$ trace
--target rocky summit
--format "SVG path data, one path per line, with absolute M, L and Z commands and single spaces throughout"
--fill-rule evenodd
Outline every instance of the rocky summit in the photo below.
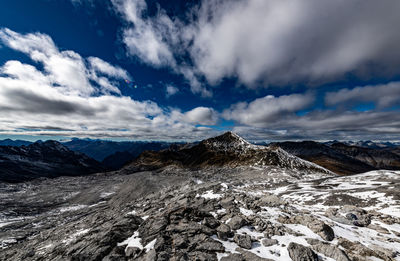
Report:
M 221 136 L 203 141 L 196 145 L 175 148 L 157 153 L 146 153 L 126 167 L 118 171 L 85 176 L 38 180 L 15 184 L 1 184 L 0 219 L 0 260 L 197 260 L 327 260 L 400 260 L 400 171 L 380 170 L 348 176 L 339 176 L 273 147 L 254 146 L 231 133 Z M 254 155 L 257 159 L 251 160 L 250 155 Z M 221 159 L 228 160 L 224 165 Z M 150 168 L 150 162 L 156 163 Z
M 211 167 L 228 167 L 249 166 L 262 168 L 266 166 L 273 167 L 280 167 L 284 169 L 294 169 L 312 172 L 331 173 L 330 171 L 320 166 L 290 154 L 277 146 L 260 146 L 254 145 L 248 142 L 234 133 L 227 132 L 222 135 L 201 141 L 200 143 L 192 146 L 184 146 L 155 152 L 149 151 L 142 153 L 139 157 L 125 167 L 131 170 L 144 170 L 159 169 L 164 167 L 173 166 L 189 169 L 197 169 Z

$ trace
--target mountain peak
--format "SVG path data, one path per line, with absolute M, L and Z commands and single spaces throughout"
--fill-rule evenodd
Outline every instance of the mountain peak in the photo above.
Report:
M 205 141 L 219 142 L 223 142 L 228 144 L 231 143 L 238 143 L 251 145 L 251 143 L 250 143 L 235 133 L 231 131 L 228 131 L 223 134 L 206 140 Z

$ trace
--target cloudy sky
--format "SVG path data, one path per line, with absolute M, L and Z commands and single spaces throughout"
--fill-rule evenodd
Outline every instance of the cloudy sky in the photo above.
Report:
M 147 0 L 15 0 L 0 2 L 0 138 L 51 138 L 84 137 L 114 139 L 157 140 L 197 140 L 215 135 L 227 130 L 232 130 L 251 140 L 258 141 L 314 139 L 312 140 L 400 140 L 400 14 L 400 1 L 396 0 L 242 0 L 163 1 Z

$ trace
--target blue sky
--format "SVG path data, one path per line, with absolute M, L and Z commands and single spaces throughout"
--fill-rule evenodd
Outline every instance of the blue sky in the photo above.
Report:
M 400 5 L 397 1 L 280 1 L 228 1 L 206 0 L 202 1 L 88 0 L 18 0 L 0 2 L 0 137 L 16 137 L 29 139 L 80 137 L 145 140 L 196 140 L 215 135 L 227 130 L 232 130 L 251 140 L 259 141 L 303 139 L 324 140 L 334 139 L 345 140 L 399 140 L 400 120 L 400 51 L 398 47 L 400 36 L 398 29 Z

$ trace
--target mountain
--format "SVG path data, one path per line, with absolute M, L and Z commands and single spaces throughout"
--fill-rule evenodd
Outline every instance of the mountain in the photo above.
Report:
M 136 159 L 124 168 L 140 170 L 157 169 L 169 166 L 175 166 L 189 169 L 211 167 L 227 167 L 250 166 L 256 167 L 275 166 L 290 169 L 319 171 L 325 173 L 330 172 L 325 169 L 317 165 L 299 158 L 290 154 L 276 146 L 263 146 L 253 145 L 237 135 L 231 132 L 227 132 L 222 135 L 204 140 L 197 144 L 192 146 L 175 147 L 157 152 L 151 151 L 145 151 Z
M 119 151 L 106 157 L 101 163 L 106 167 L 111 170 L 117 170 L 119 169 L 126 164 L 136 157 L 130 153 L 131 152 L 125 151 L 121 152 Z
M 73 152 L 59 142 L 50 140 L 45 142 L 39 141 L 27 146 L 23 145 L 19 147 L 11 146 L 0 146 L 0 181 L 13 182 L 20 182 L 41 177 L 47 177 L 52 178 L 62 176 L 73 176 L 84 175 L 104 171 L 105 169 L 99 162 L 81 153 Z
M 286 151 L 303 159 L 307 160 L 324 167 L 336 173 L 345 175 L 365 172 L 378 169 L 385 169 L 396 170 L 400 169 L 400 159 L 399 155 L 389 150 L 384 150 L 380 148 L 368 148 L 348 145 L 340 142 L 326 143 L 325 144 L 312 141 L 304 141 L 302 142 L 283 142 L 275 143 L 273 144 L 280 147 Z
M 375 170 L 375 168 L 367 163 L 361 161 L 343 153 L 339 150 L 334 149 L 330 146 L 320 143 L 312 141 L 304 141 L 300 142 L 284 142 L 274 143 L 275 146 L 278 146 L 287 152 L 314 163 L 319 165 L 325 168 L 330 170 L 335 173 L 344 175 L 367 172 L 365 171 Z
M 275 144 L 268 146 L 257 146 L 249 143 L 233 133 L 228 133 L 193 144 L 175 144 L 160 152 L 145 152 L 137 159 L 118 171 L 75 177 L 62 177 L 54 179 L 40 179 L 19 184 L 0 183 L 0 260 L 41 261 L 46 260 L 208 260 L 212 261 L 249 260 L 271 261 L 326 260 L 348 261 L 353 260 L 399 260 L 400 210 L 400 171 L 380 170 L 345 176 L 335 175 L 314 164 L 287 153 Z M 22 152 L 30 151 L 30 160 L 37 158 L 41 161 L 73 153 L 57 142 L 40 142 L 24 147 L 3 147 L 15 150 L 22 149 L 14 158 L 21 160 Z M 292 145 L 297 153 L 314 155 L 324 150 L 331 157 L 348 157 L 355 160 L 351 154 L 356 149 L 338 144 L 330 146 L 317 143 L 306 142 Z M 357 149 L 354 155 L 363 155 Z
M 330 146 L 334 149 L 346 155 L 363 162 L 377 169 L 400 170 L 400 156 L 390 151 L 380 149 L 376 149 L 363 147 L 353 146 L 347 145 L 343 143 L 335 143 Z
M 24 145 L 26 146 L 32 144 L 32 142 L 23 140 L 17 140 L 7 139 L 3 139 L 5 140 L 0 140 L 0 146 L 20 146 Z
M 133 156 L 129 159 L 131 160 L 136 157 L 141 153 L 146 150 L 159 150 L 164 149 L 171 145 L 171 143 L 163 142 L 128 141 L 124 142 L 108 141 L 102 140 L 80 139 L 75 138 L 70 141 L 64 142 L 62 143 L 71 150 L 83 153 L 94 159 L 101 162 L 109 156 L 118 152 L 127 152 Z

